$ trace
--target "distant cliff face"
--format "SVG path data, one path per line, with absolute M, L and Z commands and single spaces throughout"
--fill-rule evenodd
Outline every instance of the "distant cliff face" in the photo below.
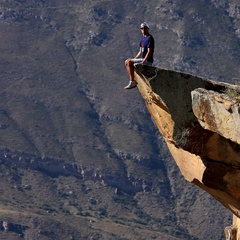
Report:
M 170 71 L 147 66 L 137 65 L 135 75 L 138 85 L 139 90 L 146 102 L 147 107 L 159 130 L 165 139 L 169 149 L 177 164 L 181 172 L 187 181 L 191 182 L 202 188 L 213 196 L 238 217 L 240 217 L 240 193 L 239 189 L 240 183 L 240 173 L 239 169 L 240 163 L 240 150 L 239 111 L 240 107 L 239 96 L 239 87 L 225 83 L 220 83 L 178 72 Z

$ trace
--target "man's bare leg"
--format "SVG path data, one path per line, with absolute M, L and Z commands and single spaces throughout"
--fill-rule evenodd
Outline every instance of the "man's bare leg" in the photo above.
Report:
M 131 59 L 127 59 L 125 62 L 125 66 L 128 74 L 131 81 L 134 81 L 134 63 Z
M 133 59 L 127 59 L 125 62 L 125 66 L 130 79 L 129 84 L 124 88 L 127 89 L 131 89 L 136 87 L 137 86 L 137 82 L 134 79 L 134 61 L 131 60 Z

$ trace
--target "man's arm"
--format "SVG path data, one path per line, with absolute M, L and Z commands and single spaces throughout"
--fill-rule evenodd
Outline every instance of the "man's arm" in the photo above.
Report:
M 142 52 L 142 48 L 140 46 L 140 49 L 138 53 L 135 57 L 135 58 L 139 58 L 141 56 Z
M 151 54 L 152 54 L 153 50 L 152 48 L 148 48 L 148 49 L 147 53 L 145 57 L 141 63 L 142 64 L 146 62 Z

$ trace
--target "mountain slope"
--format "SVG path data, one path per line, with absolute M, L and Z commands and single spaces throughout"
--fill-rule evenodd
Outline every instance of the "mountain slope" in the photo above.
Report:
M 0 44 L 1 54 L 0 136 L 2 180 L 1 194 L 2 211 L 0 219 L 25 227 L 23 231 L 25 238 L 33 238 L 41 229 L 41 239 L 85 239 L 159 239 L 206 239 L 210 230 L 217 239 L 223 239 L 223 227 L 230 223 L 230 214 L 209 196 L 184 181 L 181 176 L 148 114 L 140 94 L 136 91 L 127 92 L 122 90 L 128 80 L 124 67 L 124 59 L 133 56 L 137 52 L 140 35 L 139 24 L 144 20 L 148 21 L 156 41 L 155 64 L 170 69 L 180 70 L 218 80 L 234 81 L 239 72 L 239 44 L 238 31 L 239 21 L 237 1 L 231 1 L 225 6 L 219 1 L 151 1 L 147 3 L 140 1 L 122 1 L 118 3 L 107 1 L 56 1 L 46 2 L 41 0 L 12 1 L 1 2 L 0 30 L 1 34 Z M 1 232 L 1 237 L 9 238 L 13 231 Z M 214 216 L 209 215 L 207 211 L 216 212 Z M 140 234 L 136 229 L 142 229 Z

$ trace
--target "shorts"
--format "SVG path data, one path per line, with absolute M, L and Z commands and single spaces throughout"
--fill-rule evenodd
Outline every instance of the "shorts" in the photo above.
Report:
M 133 63 L 141 63 L 143 60 L 143 58 L 135 58 L 131 60 L 135 62 Z M 150 65 L 150 66 L 154 63 L 147 61 L 143 63 L 145 64 L 143 65 Z

